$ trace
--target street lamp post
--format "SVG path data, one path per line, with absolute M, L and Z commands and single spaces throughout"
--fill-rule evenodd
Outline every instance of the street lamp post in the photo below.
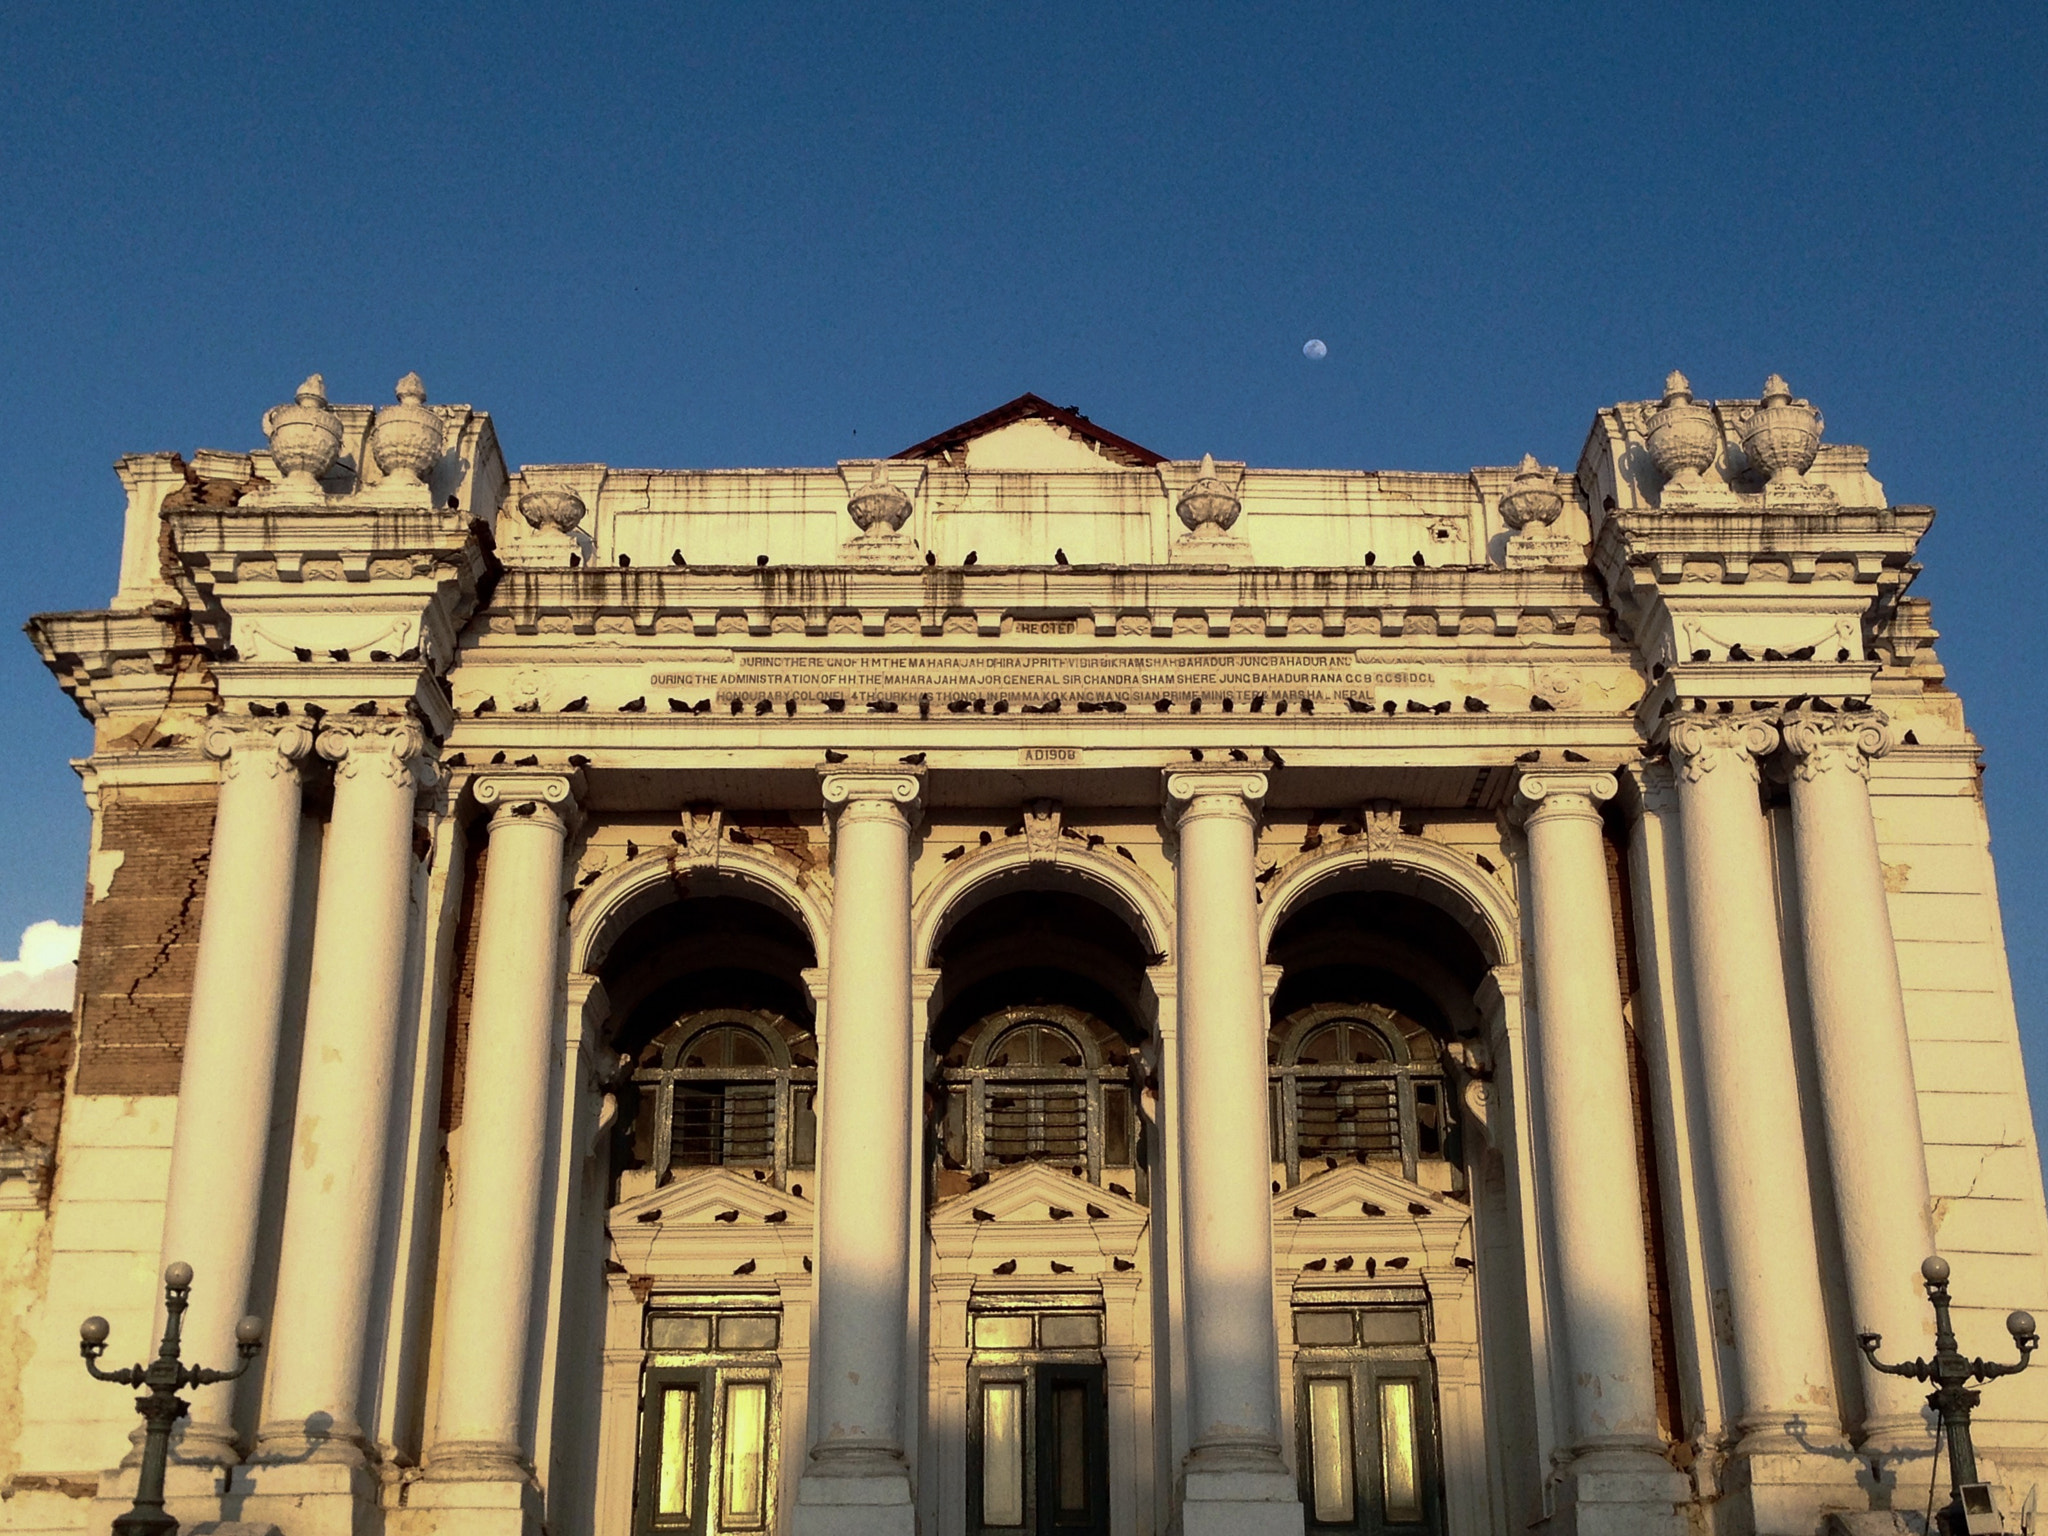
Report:
M 1858 1333 L 1859 1346 L 1873 1368 L 1881 1372 L 1936 1383 L 1927 1400 L 1937 1411 L 1947 1444 L 1951 1476 L 1952 1501 L 1941 1514 L 1949 1536 L 1988 1536 L 2003 1529 L 1988 1483 L 1979 1483 L 1970 1426 L 1971 1413 L 1982 1398 L 1968 1383 L 2016 1374 L 2026 1369 L 2040 1341 L 2033 1316 L 2023 1310 L 2009 1313 L 2007 1327 L 2021 1353 L 2019 1363 L 2010 1365 L 1963 1357 L 1958 1349 L 1950 1318 L 1949 1264 L 1939 1256 L 1929 1256 L 1920 1268 L 1936 1323 L 1936 1352 L 1934 1358 L 1887 1365 L 1876 1359 L 1882 1336 L 1871 1332 Z
M 88 1372 L 94 1379 L 147 1389 L 135 1402 L 145 1421 L 145 1435 L 136 1496 L 132 1508 L 111 1522 L 115 1536 L 177 1536 L 178 1522 L 164 1510 L 164 1480 L 172 1426 L 187 1413 L 188 1403 L 175 1395 L 180 1389 L 231 1381 L 244 1374 L 263 1342 L 264 1324 L 255 1315 L 242 1318 L 235 1330 L 240 1363 L 228 1372 L 180 1363 L 180 1339 L 183 1316 L 188 1307 L 193 1271 L 189 1264 L 174 1261 L 164 1272 L 167 1320 L 158 1356 L 146 1367 L 138 1365 L 107 1373 L 96 1364 L 106 1349 L 111 1327 L 103 1317 L 88 1317 L 80 1326 L 81 1350 Z

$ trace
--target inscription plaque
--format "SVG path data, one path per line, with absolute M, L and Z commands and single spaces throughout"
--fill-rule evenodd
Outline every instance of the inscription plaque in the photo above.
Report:
M 1199 652 L 1141 655 L 1093 654 L 1017 654 L 987 651 L 860 653 L 799 652 L 737 655 L 727 662 L 655 671 L 649 677 L 649 690 L 723 699 L 917 703 L 1007 699 L 1017 704 L 1051 701 L 1149 703 L 1161 698 L 1182 702 L 1195 698 L 1265 694 L 1273 701 L 1309 699 L 1321 702 L 1368 696 L 1376 686 L 1431 687 L 1436 682 L 1433 671 L 1361 665 L 1352 652 Z

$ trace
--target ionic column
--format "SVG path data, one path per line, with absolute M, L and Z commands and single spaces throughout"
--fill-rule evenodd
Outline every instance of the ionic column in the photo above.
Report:
M 311 732 L 298 724 L 209 725 L 202 747 L 223 764 L 182 1067 L 162 1242 L 162 1262 L 189 1261 L 197 1273 L 200 1299 L 185 1323 L 188 1356 L 205 1360 L 234 1358 L 234 1324 L 249 1308 L 290 948 L 301 811 L 300 761 L 312 745 Z M 194 1389 L 178 1454 L 186 1460 L 232 1464 L 240 1458 L 233 1421 L 234 1386 L 221 1384 Z
M 1734 1419 L 1738 1481 L 1748 1475 L 1755 1527 L 1775 1531 L 1783 1520 L 1816 1519 L 1812 1485 L 1847 1480 L 1846 1459 L 1831 1466 L 1818 1452 L 1841 1446 L 1819 1269 L 1766 819 L 1759 800 L 1757 756 L 1776 749 L 1779 732 L 1759 718 L 1679 719 L 1669 730 L 1677 775 L 1698 1050 L 1736 1366 Z
M 1869 796 L 1868 763 L 1890 745 L 1881 716 L 1820 716 L 1804 710 L 1781 725 L 1792 767 L 1791 804 L 1808 995 L 1852 1317 L 1856 1329 L 1880 1332 L 1910 1355 L 1910 1342 L 1928 1335 L 1917 1264 L 1934 1249 L 1927 1170 L 1897 960 Z M 1862 1370 L 1864 1445 L 1877 1450 L 1926 1454 L 1923 1390 L 1911 1381 L 1871 1371 Z
M 799 1487 L 795 1528 L 800 1534 L 914 1532 L 915 1510 L 904 1451 L 906 1312 L 910 1281 L 911 1170 L 905 1129 L 913 1117 L 911 1070 L 910 835 L 921 787 L 918 775 L 899 771 L 823 772 L 822 797 L 835 815 L 831 944 L 821 1068 L 816 1361 L 812 1421 L 817 1431 Z
M 1534 942 L 1537 1026 L 1533 1052 L 1541 1098 L 1537 1116 L 1552 1241 L 1550 1260 L 1561 1306 L 1572 1419 L 1565 1489 L 1575 1531 L 1679 1529 L 1687 1486 L 1663 1455 L 1656 1415 L 1648 1279 L 1627 1055 L 1617 976 L 1613 921 L 1598 803 L 1613 796 L 1617 783 L 1610 772 L 1535 772 L 1522 776 Z
M 1267 1024 L 1253 876 L 1257 809 L 1266 789 L 1265 775 L 1239 770 L 1170 772 L 1165 783 L 1168 805 L 1179 813 L 1176 879 L 1185 1286 L 1192 1446 L 1184 1464 L 1183 1530 L 1187 1536 L 1300 1536 L 1304 1519 L 1295 1480 L 1282 1463 L 1268 1148 Z
M 359 1401 L 372 1296 L 410 924 L 414 801 L 425 772 L 423 734 L 415 721 L 329 717 L 321 726 L 317 750 L 336 765 L 332 814 L 322 857 L 308 1005 L 283 1230 L 265 1418 L 259 1436 L 260 1461 L 364 1462 Z
M 555 1117 L 551 1081 L 556 1049 L 564 848 L 574 807 L 574 783 L 566 774 L 529 770 L 484 774 L 474 784 L 476 800 L 491 811 L 488 868 L 481 895 L 467 1075 L 481 1089 L 466 1096 L 454 1185 L 438 1409 L 425 1475 L 431 1481 L 524 1483 L 530 1470 L 521 1421 L 547 1150 Z

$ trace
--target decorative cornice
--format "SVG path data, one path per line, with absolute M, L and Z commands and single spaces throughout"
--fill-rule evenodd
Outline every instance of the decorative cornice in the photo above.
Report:
M 1753 783 L 1760 781 L 1758 759 L 1775 751 L 1780 741 L 1777 727 L 1762 716 L 1725 716 L 1699 717 L 1687 716 L 1673 719 L 1668 727 L 1668 740 L 1673 757 L 1685 781 L 1694 783 L 1723 763 L 1738 763 Z
M 988 637 L 1003 633 L 1005 620 L 1078 615 L 1079 632 L 1102 638 L 1172 638 L 1181 619 L 1200 614 L 1208 636 L 1356 638 L 1414 633 L 1427 615 L 1439 634 L 1464 634 L 1472 621 L 1484 621 L 1486 635 L 1498 641 L 1526 632 L 1572 633 L 1581 616 L 1600 613 L 1606 604 L 1582 571 L 1398 566 L 1278 567 L 1261 571 L 1257 594 L 1248 594 L 1238 572 L 1221 566 L 1158 565 L 1076 568 L 984 564 L 948 570 L 944 583 L 933 583 L 921 562 L 899 570 L 853 564 L 620 568 L 600 566 L 507 569 L 493 591 L 488 611 L 520 634 L 540 633 L 544 622 L 566 620 L 569 634 L 597 634 L 600 619 L 624 619 L 640 634 L 666 632 L 680 621 L 701 639 L 722 634 L 721 619 L 742 618 L 749 634 L 768 635 L 778 620 L 796 620 L 811 637 L 835 633 L 834 620 L 858 618 L 861 634 L 880 636 L 890 618 L 915 618 L 918 634 L 939 636 L 952 620 Z M 1257 631 L 1245 632 L 1238 621 L 1257 619 Z
M 182 613 L 167 603 L 155 609 L 130 612 L 95 611 L 36 614 L 27 622 L 26 631 L 40 657 L 88 720 L 99 721 L 114 715 L 142 714 L 160 716 L 180 702 L 176 695 L 196 682 L 199 696 L 190 700 L 195 709 L 209 696 L 201 648 L 194 644 Z
M 314 734 L 309 727 L 293 722 L 232 721 L 218 718 L 209 722 L 200 741 L 204 754 L 221 762 L 223 779 L 234 779 L 245 772 L 271 779 L 289 774 L 296 776 L 300 764 L 313 749 Z
M 427 739 L 420 723 L 409 717 L 328 717 L 321 722 L 316 744 L 320 756 L 335 764 L 337 779 L 353 778 L 365 767 L 402 787 L 417 788 L 435 781 L 436 767 L 426 755 Z
M 1851 713 L 1821 714 L 1806 706 L 1780 719 L 1779 729 L 1796 778 L 1807 782 L 1839 765 L 1860 776 L 1867 777 L 1870 760 L 1886 754 L 1893 745 L 1886 715 L 1874 710 Z

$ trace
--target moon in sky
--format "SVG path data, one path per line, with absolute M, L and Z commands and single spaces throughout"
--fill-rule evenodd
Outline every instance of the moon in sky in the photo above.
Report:
M 1310 360 L 1314 361 L 1323 359 L 1327 356 L 1328 348 L 1322 340 L 1312 338 L 1305 343 L 1302 348 L 1303 355 Z

